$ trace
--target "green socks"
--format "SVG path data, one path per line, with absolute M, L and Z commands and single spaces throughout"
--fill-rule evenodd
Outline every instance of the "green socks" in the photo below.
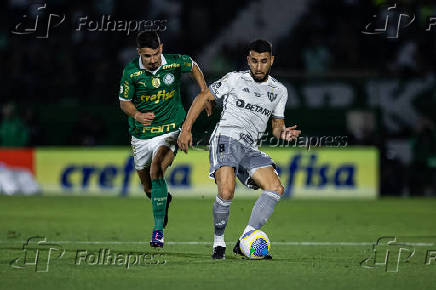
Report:
M 153 230 L 163 230 L 164 219 L 166 212 L 166 208 L 167 198 L 168 192 L 166 183 L 164 179 L 156 179 L 152 181 L 152 192 L 151 196 L 152 204 L 154 219 L 154 226 Z

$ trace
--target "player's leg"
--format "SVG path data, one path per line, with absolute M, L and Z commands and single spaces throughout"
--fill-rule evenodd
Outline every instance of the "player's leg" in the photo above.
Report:
M 233 251 L 236 254 L 243 255 L 243 254 L 240 248 L 240 239 L 242 238 L 248 233 L 254 230 L 260 229 L 266 222 L 272 214 L 276 205 L 284 191 L 283 187 L 277 175 L 272 166 L 267 166 L 269 167 L 258 168 L 251 177 L 254 181 L 263 191 L 255 203 L 248 223 L 243 233 L 234 246 Z M 272 259 L 271 255 L 267 255 L 264 259 Z
M 164 174 L 166 170 L 171 164 L 174 158 L 174 152 L 167 146 L 159 146 L 153 157 L 150 169 L 150 175 L 152 187 L 151 197 L 153 210 L 154 223 L 152 239 L 150 243 L 151 247 L 163 247 L 163 232 L 165 216 L 167 211 L 167 206 L 168 192 L 167 185 L 164 179 Z
M 151 198 L 152 186 L 151 182 L 150 173 L 150 167 L 146 167 L 146 168 L 138 170 L 137 169 L 137 173 L 140 179 L 141 184 L 146 195 L 150 200 Z
M 147 197 L 151 200 L 152 188 L 152 183 L 150 175 L 150 167 L 148 167 L 142 170 L 137 170 L 138 175 L 139 177 L 145 193 Z M 164 219 L 164 223 L 163 227 L 165 228 L 167 226 L 168 222 L 168 216 L 169 206 L 172 200 L 172 195 L 168 192 L 165 215 Z
M 226 246 L 224 239 L 224 234 L 229 216 L 231 203 L 233 198 L 235 187 L 235 170 L 237 170 L 242 155 L 243 155 L 241 146 L 239 142 L 226 136 L 221 135 L 211 138 L 209 153 L 210 169 L 209 176 L 214 178 L 218 188 L 218 192 L 213 207 L 214 231 L 214 242 L 212 258 L 215 259 L 224 259 Z
M 138 175 L 139 177 L 145 193 L 147 197 L 151 200 L 152 186 L 152 184 L 150 174 L 150 167 L 148 167 L 142 170 L 137 170 Z M 168 218 L 169 206 L 172 200 L 172 195 L 168 192 L 165 215 L 164 219 L 164 223 L 163 227 L 165 228 L 167 226 L 168 222 Z
M 151 164 L 153 155 L 154 143 L 156 142 L 155 138 L 149 139 L 139 139 L 132 136 L 131 142 L 134 160 L 136 170 L 143 186 L 145 192 L 151 199 L 152 185 L 150 174 Z
M 233 249 L 234 253 L 243 255 L 239 246 L 241 238 L 250 231 L 260 229 L 266 222 L 272 214 L 276 205 L 284 191 L 284 189 L 276 172 L 273 167 L 274 162 L 267 154 L 253 149 L 241 162 L 241 166 L 238 172 L 238 178 L 248 187 L 254 189 L 261 188 L 263 191 L 255 203 L 248 223 L 243 233 Z M 271 258 L 271 255 L 264 258 Z
M 221 259 L 225 258 L 225 252 L 226 246 L 224 238 L 224 234 L 227 224 L 229 216 L 230 210 L 230 206 L 234 195 L 235 185 L 235 171 L 233 167 L 228 166 L 224 166 L 215 171 L 215 179 L 218 189 L 218 194 L 215 199 L 213 206 L 214 230 L 214 241 L 212 258 L 217 259 Z
M 259 229 L 265 224 L 272 214 L 274 210 L 275 205 L 280 199 L 284 191 L 283 187 L 278 176 L 272 166 L 261 168 L 257 168 L 251 177 L 254 181 L 263 191 L 257 200 L 253 208 L 247 227 L 244 231 L 244 233 L 255 229 Z

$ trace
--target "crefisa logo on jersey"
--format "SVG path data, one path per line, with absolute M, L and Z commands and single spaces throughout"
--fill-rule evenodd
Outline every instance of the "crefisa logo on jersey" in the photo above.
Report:
M 174 82 L 175 78 L 173 74 L 171 73 L 167 73 L 163 78 L 163 82 L 167 85 L 171 85 Z

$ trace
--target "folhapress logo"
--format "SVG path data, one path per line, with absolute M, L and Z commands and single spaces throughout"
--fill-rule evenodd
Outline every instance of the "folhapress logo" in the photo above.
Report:
M 65 249 L 61 246 L 57 244 L 47 242 L 46 237 L 39 236 L 35 236 L 27 239 L 22 248 L 23 249 L 23 253 L 21 257 L 16 258 L 10 262 L 10 267 L 18 269 L 33 268 L 35 272 L 48 272 L 49 270 L 50 261 L 54 259 L 61 259 L 65 252 Z
M 397 4 L 393 4 L 395 5 L 385 8 L 387 9 L 381 13 L 383 15 L 373 15 L 374 20 L 366 25 L 364 30 L 362 32 L 363 34 L 372 35 L 377 35 L 384 34 L 388 38 L 392 38 L 396 39 L 399 38 L 400 30 L 408 27 L 414 22 L 416 17 L 415 14 L 412 15 L 397 8 Z
M 416 19 L 416 15 L 413 11 L 409 11 L 400 7 L 399 8 L 396 3 L 391 6 L 382 6 L 378 14 L 373 14 L 373 20 L 367 24 L 361 32 L 367 35 L 379 35 L 384 36 L 389 39 L 398 39 L 400 36 L 400 32 L 414 23 Z M 425 27 L 425 31 L 429 32 L 433 30 L 433 26 L 436 26 L 436 16 L 429 16 L 426 20 Z
M 34 3 L 28 6 L 29 15 L 26 14 L 22 15 L 21 21 L 17 23 L 11 33 L 17 35 L 33 35 L 39 39 L 48 39 L 51 31 L 66 22 L 76 23 L 76 27 L 75 32 L 79 32 L 83 31 L 90 32 L 125 32 L 127 36 L 134 32 L 143 31 L 165 31 L 167 28 L 167 20 L 165 19 L 134 20 L 118 19 L 113 18 L 112 15 L 102 15 L 98 18 L 91 18 L 87 16 L 83 16 L 67 21 L 67 13 L 59 13 L 61 14 L 50 13 L 51 9 L 48 9 L 47 3 L 40 4 Z
M 20 35 L 24 35 L 37 34 L 36 38 L 43 39 L 47 39 L 52 28 L 55 28 L 59 26 L 65 21 L 66 15 L 65 13 L 61 15 L 61 14 L 48 13 L 45 11 L 47 8 L 47 4 L 45 3 L 35 9 L 34 13 L 37 14 L 32 18 L 25 14 L 22 18 L 22 21 L 15 25 L 14 29 L 10 32 L 13 34 Z M 43 18 L 44 14 L 48 14 L 48 17 L 44 22 Z M 34 6 L 29 8 L 34 8 Z
M 400 265 L 409 265 L 420 266 L 436 265 L 436 251 L 435 244 L 436 237 L 405 237 L 385 236 L 377 239 L 376 243 L 372 246 L 371 255 L 360 262 L 361 267 L 371 269 L 382 268 L 386 272 L 399 272 Z

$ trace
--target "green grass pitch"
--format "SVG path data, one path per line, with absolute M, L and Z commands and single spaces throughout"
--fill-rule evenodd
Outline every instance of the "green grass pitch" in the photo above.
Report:
M 274 260 L 254 261 L 235 257 L 231 252 L 234 243 L 248 220 L 254 200 L 235 195 L 226 234 L 227 248 L 227 260 L 215 261 L 210 258 L 213 234 L 211 210 L 213 199 L 175 197 L 170 212 L 170 220 L 165 235 L 166 244 L 163 250 L 150 249 L 148 243 L 151 233 L 152 221 L 151 202 L 144 198 L 86 197 L 14 197 L 0 196 L 0 289 L 245 289 L 434 289 L 436 278 L 436 199 L 384 199 L 373 201 L 317 200 L 283 200 L 278 204 L 272 217 L 263 229 L 269 236 L 272 243 L 271 253 Z M 41 243 L 37 268 L 30 263 L 23 265 L 23 241 L 32 236 L 43 236 L 51 246 Z M 372 244 L 381 236 L 397 236 L 400 242 L 407 242 L 402 246 L 386 246 L 377 249 L 377 266 L 371 263 L 360 265 L 364 259 L 373 256 Z M 115 265 L 110 261 L 98 260 L 99 252 L 108 250 L 119 255 Z M 387 248 L 390 254 L 387 267 L 382 264 Z M 46 269 L 44 262 L 48 257 L 48 247 L 54 247 Z M 26 250 L 29 256 L 36 252 L 30 248 Z M 128 269 L 125 259 L 132 259 Z M 397 251 L 402 247 L 406 248 L 405 252 Z M 398 253 L 402 253 L 396 265 Z M 64 250 L 63 257 L 58 256 Z

